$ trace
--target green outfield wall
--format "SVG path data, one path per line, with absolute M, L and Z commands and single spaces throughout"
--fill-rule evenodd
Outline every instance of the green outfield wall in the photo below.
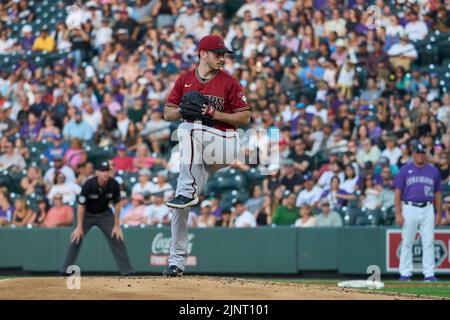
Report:
M 312 228 L 304 229 L 286 227 L 268 228 L 251 229 L 230 229 L 224 228 L 202 229 L 190 229 L 189 234 L 188 256 L 186 272 L 201 274 L 297 274 L 307 271 L 327 271 L 342 274 L 365 274 L 369 265 L 378 265 L 383 274 L 396 273 L 401 236 L 400 229 L 377 227 Z M 26 272 L 57 272 L 62 262 L 72 229 L 68 228 L 49 229 L 1 228 L 0 233 L 0 270 L 22 270 Z M 166 264 L 170 243 L 170 228 L 124 228 L 125 240 L 133 267 L 140 273 L 160 273 Z M 117 272 L 116 266 L 106 241 L 100 230 L 94 227 L 85 238 L 77 263 L 83 272 Z M 436 253 L 437 273 L 450 274 L 449 259 L 450 228 L 436 230 L 435 249 Z M 417 240 L 414 251 L 414 261 L 420 269 L 420 239 Z

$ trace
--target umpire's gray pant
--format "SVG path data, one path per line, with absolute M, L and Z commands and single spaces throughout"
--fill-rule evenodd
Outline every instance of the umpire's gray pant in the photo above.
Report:
M 93 214 L 85 213 L 83 224 L 83 229 L 85 236 L 94 225 L 98 226 L 105 236 L 121 275 L 129 275 L 134 272 L 129 260 L 128 254 L 124 242 L 111 237 L 112 230 L 114 226 L 114 214 L 109 210 L 99 214 Z M 63 264 L 60 271 L 61 273 L 65 274 L 68 267 L 69 266 L 74 264 L 78 256 L 83 240 L 81 240 L 77 243 L 71 242 L 67 250 Z

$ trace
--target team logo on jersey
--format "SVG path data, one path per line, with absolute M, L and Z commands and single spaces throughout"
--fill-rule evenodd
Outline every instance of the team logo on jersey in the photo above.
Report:
M 223 111 L 224 109 L 224 102 L 225 102 L 224 98 L 218 97 L 216 96 L 206 95 L 204 96 L 208 99 L 209 103 L 213 105 L 217 111 Z
M 187 88 L 188 87 L 192 86 L 192 84 L 185 84 L 184 86 Z
M 411 174 L 413 171 L 414 170 L 408 170 L 408 174 Z
M 242 99 L 242 101 L 246 103 L 247 101 L 247 99 L 243 92 L 239 92 L 238 95 L 238 97 Z

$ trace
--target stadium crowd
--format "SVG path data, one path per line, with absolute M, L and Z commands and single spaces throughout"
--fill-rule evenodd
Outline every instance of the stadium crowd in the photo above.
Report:
M 108 150 L 115 176 L 122 185 L 122 224 L 130 226 L 170 224 L 170 212 L 164 202 L 173 196 L 180 155 L 170 137 L 177 125 L 163 120 L 164 102 L 178 76 L 196 66 L 198 40 L 208 34 L 220 34 L 235 54 L 226 56 L 223 69 L 240 79 L 251 109 L 251 128 L 264 132 L 255 143 L 246 143 L 243 152 L 248 155 L 271 147 L 276 139 L 282 163 L 265 167 L 271 173 L 252 186 L 248 199 L 237 199 L 224 208 L 219 195 L 204 195 L 200 207 L 192 209 L 190 223 L 197 227 L 231 226 L 237 227 L 269 225 L 320 226 L 341 226 L 346 223 L 342 213 L 353 207 L 361 212 L 384 213 L 394 206 L 393 180 L 400 167 L 410 161 L 411 140 L 419 139 L 426 145 L 429 159 L 439 169 L 444 185 L 449 183 L 450 141 L 450 96 L 440 74 L 420 69 L 416 44 L 433 32 L 450 33 L 449 2 L 436 0 L 414 0 L 374 1 L 381 13 L 374 26 L 369 23 L 371 17 L 366 0 L 245 0 L 239 8 L 229 8 L 240 1 L 210 0 L 138 0 L 134 1 L 100 0 L 75 3 L 81 8 L 81 27 L 70 29 L 64 18 L 36 29 L 36 9 L 42 1 L 11 0 L 0 2 L 0 56 L 21 55 L 16 65 L 0 69 L 0 169 L 4 171 L 3 183 L 10 176 L 19 175 L 18 191 L 13 193 L 5 182 L 0 192 L 0 225 L 55 227 L 72 225 L 80 185 L 95 173 L 96 159 L 92 155 L 94 150 Z M 65 52 L 61 59 L 40 66 L 24 57 L 30 52 Z M 442 224 L 450 224 L 450 198 L 447 194 L 444 204 Z M 261 166 L 236 162 L 231 168 L 244 171 Z M 55 0 L 56 10 L 64 11 L 72 3 Z M 16 38 L 11 27 L 24 21 Z

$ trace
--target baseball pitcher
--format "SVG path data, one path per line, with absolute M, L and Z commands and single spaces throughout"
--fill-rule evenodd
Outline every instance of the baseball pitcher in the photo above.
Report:
M 412 145 L 413 153 L 413 162 L 402 167 L 395 179 L 395 198 L 396 220 L 397 224 L 402 226 L 402 242 L 400 256 L 400 281 L 409 281 L 412 275 L 413 267 L 412 247 L 418 226 L 420 231 L 420 237 L 423 250 L 422 262 L 425 281 L 436 281 L 437 279 L 434 275 L 435 260 L 434 255 L 434 226 L 440 222 L 442 206 L 442 189 L 440 173 L 432 164 L 427 163 L 426 147 L 418 141 Z M 433 203 L 434 199 L 437 213 L 435 216 Z
M 239 149 L 238 136 L 236 131 L 237 127 L 248 124 L 250 119 L 250 113 L 242 87 L 237 79 L 221 70 L 224 62 L 224 55 L 232 52 L 226 48 L 222 38 L 216 35 L 209 35 L 202 38 L 199 43 L 198 56 L 200 61 L 198 67 L 180 76 L 177 80 L 167 100 L 164 111 L 164 118 L 169 121 L 184 120 L 178 128 L 177 133 L 181 154 L 180 172 L 176 190 L 175 198 L 165 203 L 172 208 L 171 237 L 169 264 L 163 275 L 168 276 L 181 276 L 183 272 L 187 253 L 188 222 L 189 208 L 197 204 L 201 193 L 208 179 L 215 171 L 232 163 L 236 158 Z

